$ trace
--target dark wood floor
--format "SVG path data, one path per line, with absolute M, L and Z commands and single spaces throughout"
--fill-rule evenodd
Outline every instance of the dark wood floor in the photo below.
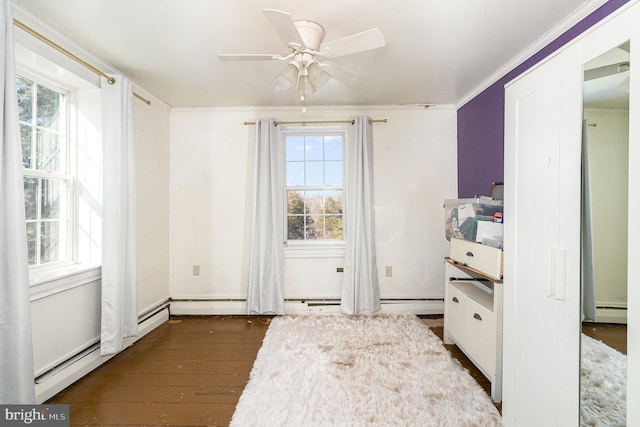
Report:
M 601 341 L 611 347 L 626 355 L 627 353 L 627 326 L 621 324 L 591 323 L 585 322 L 582 326 L 582 332 L 590 337 Z
M 70 425 L 77 426 L 110 425 L 115 426 L 227 426 L 243 389 L 249 378 L 249 374 L 271 319 L 267 317 L 223 316 L 210 316 L 204 317 L 188 316 L 172 318 L 128 349 L 48 401 L 52 404 L 70 404 Z M 488 394 L 491 385 L 455 345 L 446 345 L 447 349 L 465 367 Z M 438 319 L 424 318 L 424 322 L 442 339 L 443 329 Z
M 244 387 L 268 326 L 269 318 L 247 317 L 195 317 L 173 318 L 150 333 L 131 347 L 48 401 L 53 403 L 70 404 L 70 425 L 77 426 L 109 425 L 114 426 L 221 426 L 228 425 L 240 395 Z

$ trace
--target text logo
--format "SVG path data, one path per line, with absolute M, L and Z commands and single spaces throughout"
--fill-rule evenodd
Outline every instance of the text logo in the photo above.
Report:
M 44 405 L 0 405 L 0 427 L 19 426 L 59 427 L 69 427 L 69 405 Z

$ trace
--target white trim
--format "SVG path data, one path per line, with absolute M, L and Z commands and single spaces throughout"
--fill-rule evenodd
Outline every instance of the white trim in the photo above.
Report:
M 596 322 L 601 323 L 628 324 L 627 313 L 627 308 L 620 309 L 600 308 L 596 308 Z
M 559 55 L 564 51 L 574 45 L 581 42 L 581 40 L 601 27 L 617 16 L 623 13 L 634 4 L 639 2 L 640 0 L 630 0 L 629 2 L 620 7 L 610 14 L 590 27 L 570 41 L 553 52 L 520 74 L 515 76 L 504 84 L 505 89 L 517 82 L 522 78 L 545 64 Z
M 309 107 L 306 115 L 314 113 L 327 113 L 365 111 L 388 110 L 415 110 L 419 111 L 424 110 L 457 110 L 456 104 L 383 104 L 381 105 L 320 105 Z M 240 106 L 236 107 L 177 107 L 171 108 L 171 111 L 182 112 L 202 111 L 221 112 L 242 112 L 250 114 L 252 118 L 247 120 L 253 121 L 256 112 L 275 111 L 288 112 L 293 111 L 300 114 L 300 117 L 303 117 L 299 106 Z M 336 117 L 334 113 L 332 117 L 326 119 L 344 120 L 344 115 Z M 373 120 L 378 119 L 378 117 L 372 117 Z M 240 122 L 237 124 L 241 125 L 244 123 Z
M 171 315 L 246 315 L 246 301 L 242 300 L 173 300 L 170 307 Z M 383 300 L 381 302 L 381 313 L 398 313 L 422 315 L 435 315 L 444 313 L 444 304 L 442 300 L 416 299 Z M 306 300 L 299 300 L 285 300 L 284 306 L 286 315 L 297 314 L 305 314 L 340 313 L 340 300 L 316 300 L 312 299 Z
M 460 108 L 526 61 L 544 48 L 593 12 L 606 3 L 609 0 L 591 0 L 586 3 L 575 11 L 556 26 L 539 38 L 538 40 L 496 71 L 473 89 L 456 102 L 456 109 Z M 613 16 L 620 10 L 625 8 L 636 0 L 631 0 L 628 4 L 624 5 L 617 11 L 612 14 Z M 574 41 L 575 39 L 557 49 L 561 50 L 570 43 Z M 575 37 L 577 38 L 581 37 L 581 33 Z M 595 26 L 600 25 L 598 22 Z
M 101 279 L 101 266 L 91 266 L 80 264 L 75 264 L 66 268 L 62 268 L 46 271 L 41 270 L 35 274 L 31 276 L 30 298 L 31 302 L 93 282 Z
M 339 245 L 333 244 L 330 246 L 324 246 L 320 244 L 316 246 L 306 245 L 296 245 L 289 242 L 289 245 L 284 250 L 284 258 L 344 258 L 345 252 L 345 244 Z

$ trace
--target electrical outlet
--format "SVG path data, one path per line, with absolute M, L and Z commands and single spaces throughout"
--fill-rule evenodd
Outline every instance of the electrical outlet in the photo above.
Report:
M 192 269 L 193 275 L 194 276 L 199 276 L 200 274 L 200 265 L 193 265 Z
M 392 266 L 386 266 L 385 269 L 385 277 L 392 277 Z
M 339 267 L 335 270 L 340 273 L 344 272 L 344 268 L 343 267 Z

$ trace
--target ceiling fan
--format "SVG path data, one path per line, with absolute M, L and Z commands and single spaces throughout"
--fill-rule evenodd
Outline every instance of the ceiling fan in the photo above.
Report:
M 333 58 L 378 48 L 385 46 L 385 39 L 382 33 L 378 28 L 374 28 L 322 44 L 325 34 L 324 28 L 316 22 L 305 20 L 293 21 L 289 13 L 272 9 L 263 9 L 262 11 L 286 45 L 289 53 L 281 54 L 218 54 L 218 58 L 222 60 L 244 61 L 267 60 L 289 61 L 287 65 L 276 77 L 277 82 L 276 89 L 288 89 L 296 87 L 298 95 L 304 100 L 304 96 L 314 92 L 332 78 L 353 85 L 365 77 L 329 61 L 318 62 L 318 58 Z
M 622 81 L 616 88 L 616 90 L 621 90 L 627 92 L 629 91 L 629 82 L 630 60 L 627 59 L 620 62 L 611 63 L 606 65 L 587 69 L 584 70 L 584 79 L 585 83 L 604 78 L 615 76 L 621 76 L 625 78 Z M 619 48 L 612 50 L 618 51 L 618 49 L 626 52 L 626 58 L 629 58 L 630 48 L 630 42 L 627 42 L 617 47 Z

